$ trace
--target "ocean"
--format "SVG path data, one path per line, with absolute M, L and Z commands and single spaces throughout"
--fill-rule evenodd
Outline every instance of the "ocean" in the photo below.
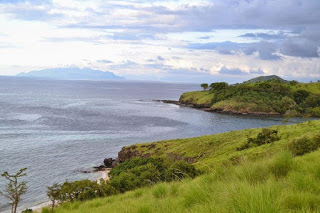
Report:
M 202 89 L 197 84 L 117 81 L 79 81 L 45 80 L 11 77 L 0 77 L 0 173 L 7 170 L 11 173 L 15 173 L 21 168 L 27 168 L 27 175 L 24 179 L 29 187 L 20 204 L 20 209 L 25 209 L 46 201 L 46 187 L 51 185 L 55 182 L 62 182 L 66 180 L 91 179 L 97 178 L 97 174 L 84 174 L 79 171 L 102 164 L 104 158 L 111 157 L 115 158 L 122 147 L 130 144 L 178 138 L 193 137 L 249 128 L 264 127 L 282 124 L 283 119 L 279 117 L 263 117 L 217 114 L 180 106 L 158 102 L 153 100 L 178 100 L 180 95 L 184 92 Z M 0 212 L 7 212 L 9 207 L 6 200 L 1 196 L 0 201 Z M 0 176 L 0 190 L 4 188 L 5 180 Z M 300 122 L 300 118 L 291 122 Z

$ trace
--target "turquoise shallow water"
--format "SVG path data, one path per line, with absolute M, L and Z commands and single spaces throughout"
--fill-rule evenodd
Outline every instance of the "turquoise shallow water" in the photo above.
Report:
M 177 100 L 183 92 L 200 89 L 199 85 L 149 82 L 140 82 L 72 81 L 37 80 L 22 78 L 0 77 L 0 172 L 7 170 L 14 172 L 21 168 L 28 167 L 28 174 L 27 178 L 29 189 L 21 204 L 21 208 L 27 208 L 47 200 L 46 195 L 46 187 L 56 182 L 61 182 L 67 179 L 72 180 L 95 177 L 91 174 L 83 174 L 78 171 L 100 164 L 107 157 L 116 157 L 119 150 L 126 145 L 142 142 L 148 142 L 168 139 L 198 136 L 248 128 L 261 127 L 282 124 L 282 118 L 274 118 L 228 115 L 206 112 L 199 110 L 152 101 L 159 99 L 166 99 Z M 7 211 L 8 207 L 4 199 L 0 197 L 0 211 Z M 0 188 L 4 187 L 4 180 L 0 178 Z

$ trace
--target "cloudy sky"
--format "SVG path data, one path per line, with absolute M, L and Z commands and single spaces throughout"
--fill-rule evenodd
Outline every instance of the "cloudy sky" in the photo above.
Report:
M 59 67 L 87 67 L 104 71 L 110 71 L 130 79 L 199 82 L 227 81 L 237 82 L 257 76 L 275 74 L 288 79 L 296 79 L 306 81 L 320 79 L 320 0 L 210 0 L 206 1 L 180 0 L 69 0 L 0 0 L 0 75 L 14 75 L 21 72 Z

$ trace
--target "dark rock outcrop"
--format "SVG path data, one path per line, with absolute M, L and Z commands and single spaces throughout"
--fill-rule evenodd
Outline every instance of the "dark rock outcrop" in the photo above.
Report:
M 99 171 L 103 171 L 107 168 L 103 165 L 99 165 L 101 166 L 93 167 L 94 171 L 94 172 Z
M 111 168 L 112 166 L 112 164 L 114 160 L 111 158 L 108 158 L 104 159 L 103 163 L 104 161 L 104 166 L 108 168 Z

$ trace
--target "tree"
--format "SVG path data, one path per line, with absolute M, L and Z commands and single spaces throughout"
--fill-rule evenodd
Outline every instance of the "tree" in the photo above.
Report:
M 208 86 L 208 84 L 207 83 L 203 83 L 202 85 L 201 83 L 201 87 L 205 90 L 207 90 Z
M 47 195 L 51 201 L 52 203 L 51 208 L 51 212 L 53 212 L 55 205 L 56 201 L 59 200 L 61 185 L 60 185 L 56 183 L 51 186 L 52 187 L 47 187 Z
M 228 86 L 228 84 L 224 82 L 218 82 L 216 83 L 212 83 L 210 86 L 212 90 L 222 90 L 227 88 Z
M 296 90 L 298 91 L 294 92 L 293 97 L 294 97 L 294 101 L 298 104 L 301 104 L 309 95 L 311 93 L 305 90 Z
M 11 201 L 10 206 L 11 204 L 11 211 L 12 213 L 16 213 L 19 202 L 21 199 L 21 197 L 27 190 L 26 182 L 23 182 L 19 183 L 18 180 L 21 177 L 26 176 L 25 170 L 26 172 L 27 168 L 22 168 L 24 169 L 20 169 L 16 174 L 12 175 L 10 174 L 6 171 L 1 174 L 1 176 L 8 180 L 9 182 L 6 186 L 4 192 L 0 191 L 0 195 L 4 196 L 5 197 Z

